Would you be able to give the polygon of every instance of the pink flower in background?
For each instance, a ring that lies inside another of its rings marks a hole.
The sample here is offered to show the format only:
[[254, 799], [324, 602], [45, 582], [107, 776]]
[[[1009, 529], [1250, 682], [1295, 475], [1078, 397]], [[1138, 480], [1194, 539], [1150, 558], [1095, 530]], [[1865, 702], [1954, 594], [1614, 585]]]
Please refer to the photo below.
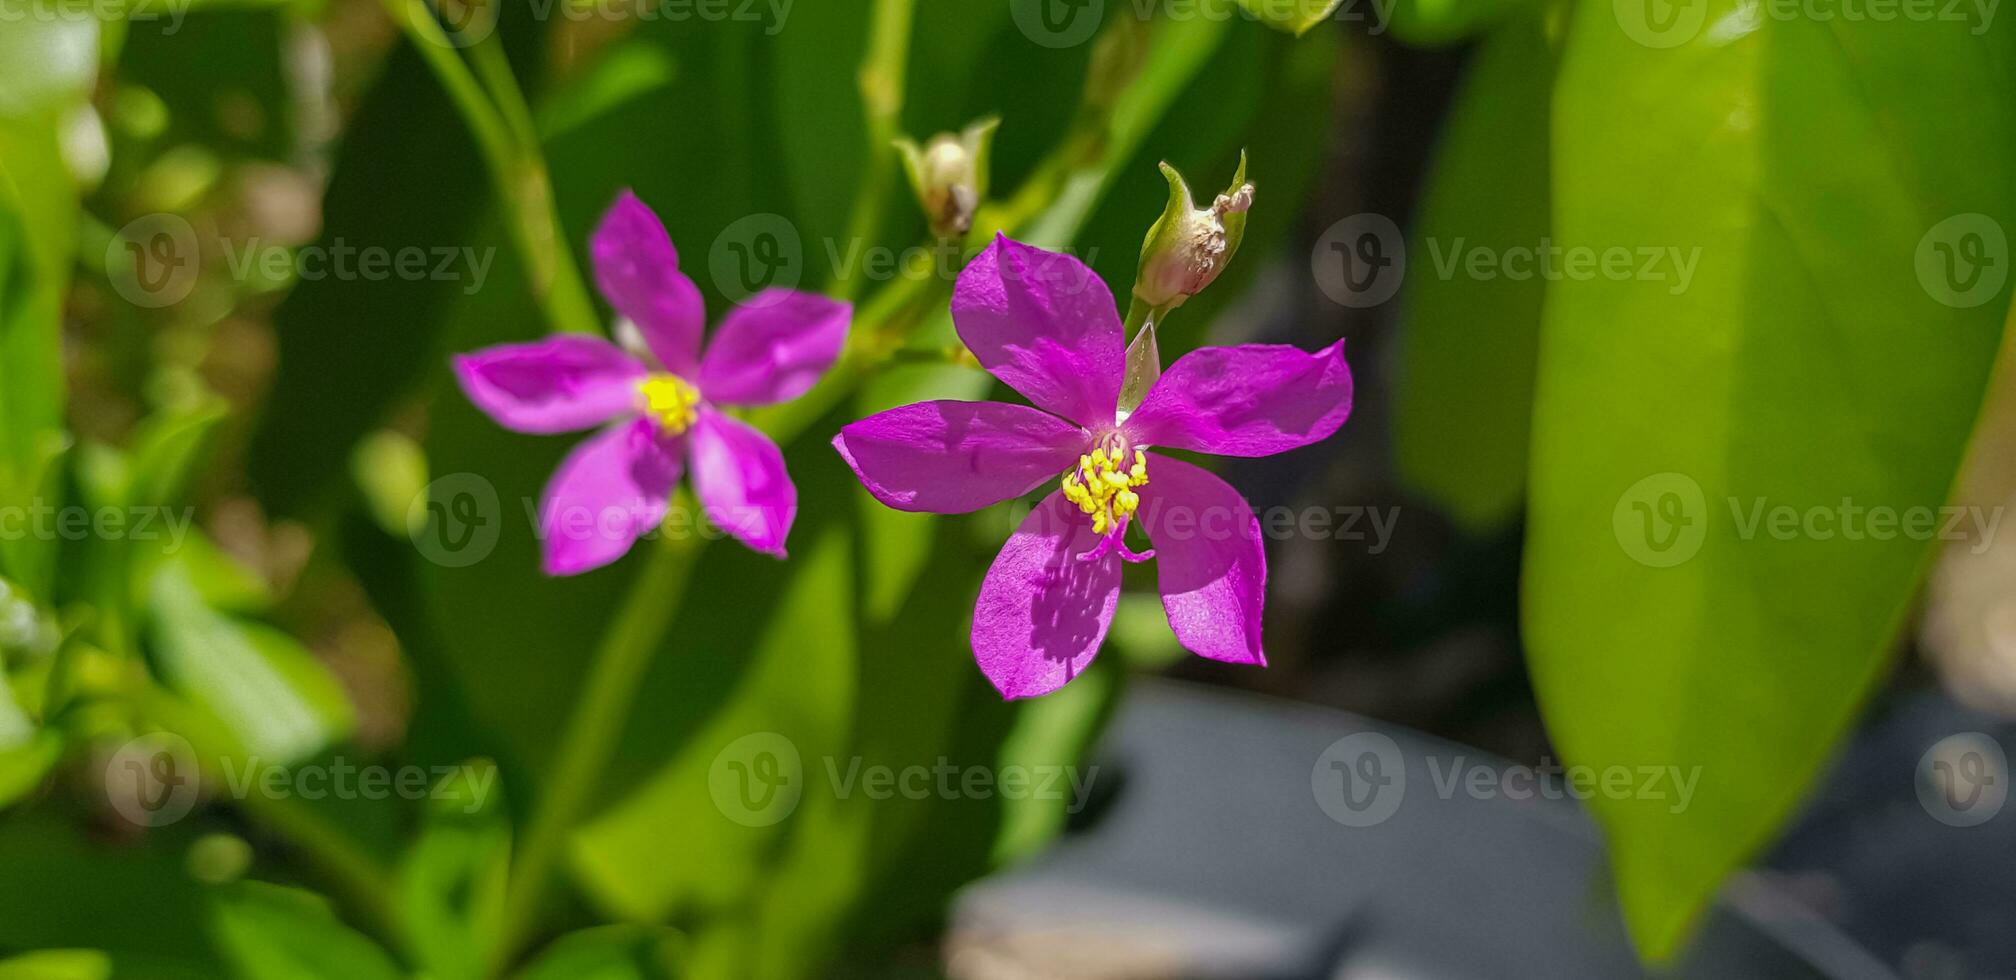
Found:
[[[1219, 478], [1190, 463], [1147, 450], [1150, 446], [1242, 457], [1273, 455], [1332, 435], [1350, 413], [1352, 381], [1340, 342], [1316, 354], [1276, 344], [1200, 349], [1177, 360], [1130, 413], [1119, 409], [1127, 356], [1124, 328], [1106, 285], [1078, 260], [999, 237], [961, 273], [951, 307], [960, 337], [989, 372], [1038, 406], [937, 400], [903, 406], [847, 425], [833, 443], [873, 496], [894, 509], [940, 513], [965, 513], [1020, 496], [1049, 481], [1060, 481], [1010, 537], [985, 577], [974, 613], [972, 645], [981, 670], [1007, 699], [1042, 695], [1060, 688], [1092, 662], [1117, 607], [1123, 563], [1157, 558], [1159, 588], [1170, 624], [1182, 645], [1196, 654], [1226, 662], [1264, 664], [1261, 630], [1266, 572], [1261, 528], [1242, 496]], [[1136, 519], [1156, 550], [1136, 554], [1124, 540]]]
[[573, 575], [614, 562], [666, 516], [671, 492], [687, 466], [708, 518], [756, 551], [782, 557], [797, 507], [796, 491], [777, 446], [761, 432], [720, 412], [715, 405], [755, 405], [789, 400], [807, 391], [835, 361], [845, 341], [852, 314], [850, 304], [791, 290], [767, 289], [725, 316], [703, 356], [704, 306], [696, 285], [678, 269], [678, 255], [658, 216], [626, 189], [606, 214], [591, 241], [595, 278], [611, 306], [634, 326], [648, 352], [633, 354], [598, 336], [561, 335], [530, 343], [498, 345], [454, 358], [455, 375], [471, 401], [506, 429], [537, 434], [570, 432], [609, 424], [566, 456], [545, 489], [539, 519], [546, 574]]

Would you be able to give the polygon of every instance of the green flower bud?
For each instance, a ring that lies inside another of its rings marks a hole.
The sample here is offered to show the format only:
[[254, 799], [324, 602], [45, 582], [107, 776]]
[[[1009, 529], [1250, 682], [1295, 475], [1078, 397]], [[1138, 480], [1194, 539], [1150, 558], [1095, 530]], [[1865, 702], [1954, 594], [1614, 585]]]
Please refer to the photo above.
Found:
[[988, 117], [967, 126], [960, 134], [939, 133], [921, 147], [908, 137], [895, 140], [910, 182], [934, 235], [942, 239], [961, 237], [971, 228], [974, 214], [988, 192], [988, 158], [998, 118]]
[[1171, 188], [1167, 207], [1145, 237], [1133, 295], [1157, 312], [1173, 309], [1212, 283], [1233, 258], [1243, 238], [1247, 212], [1251, 205], [1255, 188], [1246, 181], [1246, 160], [1244, 152], [1230, 186], [1206, 208], [1196, 208], [1190, 190], [1181, 175], [1166, 162], [1159, 165]]

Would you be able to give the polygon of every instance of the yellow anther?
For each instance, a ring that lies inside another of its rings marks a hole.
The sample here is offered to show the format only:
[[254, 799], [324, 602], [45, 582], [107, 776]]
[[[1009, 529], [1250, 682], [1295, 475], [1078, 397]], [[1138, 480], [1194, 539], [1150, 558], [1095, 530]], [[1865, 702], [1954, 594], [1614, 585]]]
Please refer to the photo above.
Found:
[[1148, 483], [1146, 452], [1133, 450], [1131, 467], [1125, 467], [1127, 452], [1120, 450], [1109, 453], [1102, 447], [1080, 457], [1078, 467], [1062, 476], [1061, 488], [1065, 498], [1092, 519], [1095, 534], [1104, 535], [1118, 528], [1137, 511], [1141, 497], [1132, 489]]
[[656, 373], [646, 377], [637, 386], [643, 413], [652, 418], [667, 435], [678, 435], [690, 428], [697, 418], [697, 410], [700, 400], [698, 389], [680, 377], [665, 373]]

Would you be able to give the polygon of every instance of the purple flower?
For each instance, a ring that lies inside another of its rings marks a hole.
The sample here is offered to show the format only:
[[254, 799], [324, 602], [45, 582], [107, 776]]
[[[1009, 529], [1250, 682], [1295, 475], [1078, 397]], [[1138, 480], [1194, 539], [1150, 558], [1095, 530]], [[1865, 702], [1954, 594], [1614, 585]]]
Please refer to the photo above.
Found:
[[848, 303], [790, 290], [768, 289], [726, 315], [704, 355], [700, 351], [706, 311], [698, 287], [678, 268], [678, 255], [658, 216], [626, 189], [606, 214], [590, 242], [595, 274], [603, 296], [639, 333], [644, 349], [636, 357], [601, 337], [563, 334], [532, 343], [499, 345], [454, 358], [455, 375], [471, 401], [506, 429], [543, 435], [608, 425], [568, 454], [546, 487], [538, 516], [545, 573], [574, 575], [609, 564], [666, 517], [670, 493], [688, 465], [707, 518], [755, 550], [782, 558], [798, 497], [778, 447], [760, 431], [717, 410], [716, 404], [753, 405], [789, 400], [806, 392], [833, 363], [846, 339], [852, 312]]
[[[979, 667], [1006, 698], [1038, 696], [1058, 689], [1091, 663], [1117, 607], [1123, 562], [1157, 558], [1159, 588], [1170, 624], [1183, 647], [1214, 660], [1265, 665], [1261, 634], [1266, 568], [1260, 525], [1239, 493], [1208, 471], [1146, 447], [1250, 457], [1275, 454], [1327, 438], [1349, 415], [1353, 383], [1340, 342], [1316, 354], [1275, 344], [1199, 349], [1174, 362], [1131, 413], [1120, 410], [1127, 355], [1124, 329], [1106, 285], [1079, 261], [1000, 237], [974, 260], [958, 278], [951, 307], [959, 335], [988, 371], [1038, 406], [939, 400], [903, 406], [845, 426], [833, 443], [875, 498], [902, 511], [965, 513], [1019, 496], [1048, 481], [1058, 483], [1005, 543], [982, 584], [970, 636]], [[1135, 553], [1124, 539], [1137, 518], [1156, 551]]]

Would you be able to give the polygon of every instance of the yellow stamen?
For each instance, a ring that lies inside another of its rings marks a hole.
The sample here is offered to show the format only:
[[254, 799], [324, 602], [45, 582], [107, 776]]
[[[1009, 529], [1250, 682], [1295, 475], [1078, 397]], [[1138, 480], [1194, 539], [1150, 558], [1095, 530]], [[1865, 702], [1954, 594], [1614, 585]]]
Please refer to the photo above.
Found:
[[698, 389], [683, 379], [669, 373], [656, 373], [648, 376], [637, 385], [642, 404], [642, 412], [653, 419], [666, 435], [679, 435], [691, 427], [697, 418], [697, 409], [700, 399]]
[[1140, 496], [1132, 489], [1148, 483], [1145, 451], [1133, 450], [1131, 467], [1122, 468], [1127, 458], [1125, 451], [1117, 450], [1110, 454], [1102, 447], [1080, 457], [1078, 467], [1062, 476], [1061, 489], [1066, 498], [1092, 519], [1094, 533], [1104, 535], [1119, 527], [1134, 515], [1140, 504]]

